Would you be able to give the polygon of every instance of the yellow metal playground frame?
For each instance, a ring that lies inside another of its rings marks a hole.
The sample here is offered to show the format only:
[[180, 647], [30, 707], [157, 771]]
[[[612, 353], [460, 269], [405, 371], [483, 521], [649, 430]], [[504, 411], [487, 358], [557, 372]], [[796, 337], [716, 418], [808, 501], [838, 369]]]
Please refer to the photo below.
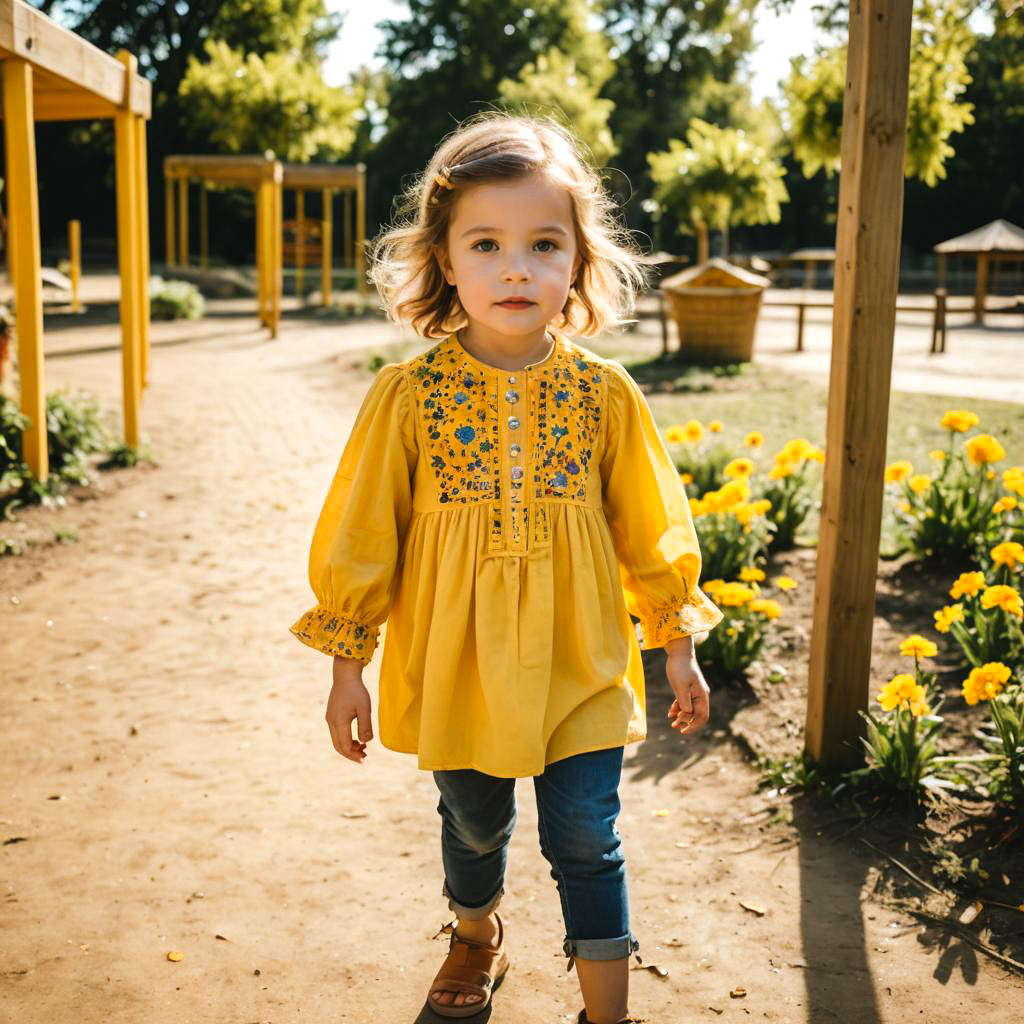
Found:
[[149, 253], [145, 123], [151, 112], [151, 84], [137, 73], [137, 58], [122, 49], [114, 59], [19, 0], [0, 0], [0, 51], [8, 204], [8, 241], [15, 302], [22, 411], [32, 422], [23, 435], [23, 456], [32, 473], [43, 481], [49, 472], [44, 371], [39, 210], [34, 125], [37, 121], [113, 119], [115, 124], [116, 193], [120, 291], [124, 434], [127, 444], [139, 443], [141, 394], [148, 382], [149, 319]]
[[[332, 198], [335, 191], [346, 193], [343, 253], [353, 261], [359, 293], [364, 292], [365, 166], [283, 164], [270, 153], [263, 156], [170, 155], [164, 160], [166, 261], [168, 268], [189, 266], [189, 184], [194, 181], [200, 185], [200, 266], [206, 268], [208, 256], [207, 184], [248, 188], [255, 194], [256, 254], [259, 320], [276, 338], [280, 321], [283, 262], [283, 191], [289, 188], [295, 190], [299, 235], [302, 239], [306, 191], [320, 190], [322, 195], [322, 301], [325, 308], [331, 306], [332, 242]], [[353, 240], [348, 195], [355, 193], [355, 236]], [[297, 267], [297, 287], [301, 281], [302, 260]]]

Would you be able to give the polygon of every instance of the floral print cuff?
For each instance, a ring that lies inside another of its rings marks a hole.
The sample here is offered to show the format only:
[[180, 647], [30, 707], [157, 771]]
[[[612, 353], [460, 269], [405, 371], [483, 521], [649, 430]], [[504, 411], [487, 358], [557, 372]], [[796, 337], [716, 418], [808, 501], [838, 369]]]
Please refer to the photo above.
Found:
[[290, 628], [290, 632], [305, 644], [326, 654], [346, 657], [369, 662], [378, 643], [380, 628], [364, 624], [337, 614], [328, 608], [319, 605], [305, 614]]
[[720, 610], [698, 587], [694, 587], [683, 603], [664, 606], [641, 620], [639, 641], [641, 649], [646, 650], [662, 647], [671, 640], [707, 631], [723, 620], [724, 616]]

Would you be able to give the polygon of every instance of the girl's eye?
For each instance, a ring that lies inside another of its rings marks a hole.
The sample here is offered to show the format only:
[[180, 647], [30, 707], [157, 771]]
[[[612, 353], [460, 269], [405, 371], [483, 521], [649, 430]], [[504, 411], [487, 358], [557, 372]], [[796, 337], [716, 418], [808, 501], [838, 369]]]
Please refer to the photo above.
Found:
[[488, 252], [495, 251], [492, 249], [479, 249], [480, 246], [496, 246], [493, 240], [487, 239], [482, 239], [472, 245], [472, 248], [482, 252]]
[[551, 252], [557, 250], [557, 243], [550, 239], [542, 239], [535, 244], [539, 246], [543, 245], [546, 246], [550, 246], [552, 248], [541, 250], [545, 252]]

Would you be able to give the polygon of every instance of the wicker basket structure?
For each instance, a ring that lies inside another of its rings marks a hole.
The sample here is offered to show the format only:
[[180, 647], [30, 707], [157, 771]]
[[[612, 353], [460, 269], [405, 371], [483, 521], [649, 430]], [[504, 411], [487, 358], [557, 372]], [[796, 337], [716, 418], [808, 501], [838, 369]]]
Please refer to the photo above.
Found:
[[698, 361], [750, 361], [752, 357], [756, 327], [763, 292], [769, 283], [768, 279], [745, 270], [716, 257], [707, 262], [667, 278], [661, 284], [678, 330], [680, 354]]

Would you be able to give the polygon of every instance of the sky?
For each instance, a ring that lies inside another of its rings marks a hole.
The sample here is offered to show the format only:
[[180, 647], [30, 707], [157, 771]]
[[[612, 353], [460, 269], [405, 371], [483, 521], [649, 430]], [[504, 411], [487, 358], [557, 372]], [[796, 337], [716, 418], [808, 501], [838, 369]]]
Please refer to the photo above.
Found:
[[[809, 49], [807, 43], [813, 34], [812, 0], [795, 0], [789, 13], [774, 14], [767, 10], [759, 11], [755, 28], [755, 38], [758, 45], [752, 57], [752, 91], [756, 100], [777, 94], [777, 80], [785, 77], [789, 68], [789, 58]], [[379, 67], [381, 60], [372, 56], [380, 39], [374, 23], [387, 19], [401, 18], [407, 10], [406, 4], [397, 0], [376, 0], [372, 4], [362, 0], [327, 0], [328, 9], [346, 13], [345, 26], [339, 39], [331, 48], [324, 75], [330, 85], [341, 85], [353, 70], [363, 64]]]

